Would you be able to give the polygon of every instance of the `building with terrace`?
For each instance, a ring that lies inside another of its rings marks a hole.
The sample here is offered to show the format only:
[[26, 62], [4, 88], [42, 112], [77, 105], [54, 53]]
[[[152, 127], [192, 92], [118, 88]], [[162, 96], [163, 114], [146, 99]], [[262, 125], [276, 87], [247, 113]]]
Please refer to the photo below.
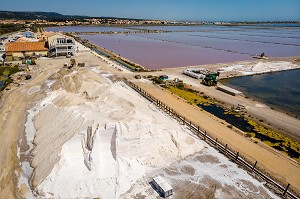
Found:
[[70, 55], [74, 55], [76, 47], [74, 38], [61, 34], [56, 34], [48, 37], [49, 55], [51, 57], [63, 56]]

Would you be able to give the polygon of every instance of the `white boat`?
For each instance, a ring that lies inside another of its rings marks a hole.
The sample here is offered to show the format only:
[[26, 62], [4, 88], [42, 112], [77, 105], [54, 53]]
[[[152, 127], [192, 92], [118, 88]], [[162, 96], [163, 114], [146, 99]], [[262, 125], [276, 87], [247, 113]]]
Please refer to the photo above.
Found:
[[258, 59], [263, 59], [267, 60], [269, 58], [267, 56], [263, 55], [264, 56], [260, 55], [254, 55], [253, 58]]

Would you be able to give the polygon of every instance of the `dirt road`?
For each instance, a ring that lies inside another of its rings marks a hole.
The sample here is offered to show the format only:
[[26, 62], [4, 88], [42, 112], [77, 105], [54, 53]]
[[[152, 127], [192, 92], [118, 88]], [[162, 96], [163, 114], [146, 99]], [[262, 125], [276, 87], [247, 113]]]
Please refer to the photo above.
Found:
[[26, 82], [26, 84], [21, 86], [17, 88], [14, 88], [10, 91], [4, 91], [4, 94], [1, 99], [0, 116], [0, 127], [1, 131], [0, 136], [1, 143], [0, 148], [0, 196], [5, 196], [5, 198], [17, 198], [19, 197], [17, 184], [18, 180], [16, 173], [20, 172], [19, 159], [18, 161], [17, 152], [18, 140], [20, 132], [24, 125], [24, 118], [28, 106], [39, 96], [35, 95], [29, 95], [25, 92], [29, 89], [34, 86], [43, 84], [47, 78], [49, 72], [55, 70], [55, 66], [54, 68], [49, 69], [50, 71], [44, 71], [38, 74], [38, 76], [33, 75], [33, 79]]

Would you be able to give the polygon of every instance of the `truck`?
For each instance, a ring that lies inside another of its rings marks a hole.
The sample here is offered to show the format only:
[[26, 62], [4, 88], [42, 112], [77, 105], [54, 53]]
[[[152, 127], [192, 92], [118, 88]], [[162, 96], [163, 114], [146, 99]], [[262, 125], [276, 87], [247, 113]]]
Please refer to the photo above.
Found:
[[219, 72], [215, 73], [212, 73], [206, 74], [203, 80], [202, 79], [202, 84], [206, 85], [207, 86], [215, 86], [217, 85], [217, 81], [218, 81], [217, 77], [219, 77]]

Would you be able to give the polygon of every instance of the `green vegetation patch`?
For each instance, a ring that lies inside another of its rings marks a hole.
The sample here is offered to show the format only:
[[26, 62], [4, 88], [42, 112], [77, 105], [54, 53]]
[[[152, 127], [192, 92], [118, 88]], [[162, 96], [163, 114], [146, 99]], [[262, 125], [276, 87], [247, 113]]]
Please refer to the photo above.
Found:
[[178, 88], [173, 86], [167, 86], [166, 89], [171, 92], [180, 97], [184, 99], [188, 102], [192, 104], [198, 105], [196, 104], [201, 104], [209, 106], [210, 104], [214, 104], [214, 102], [205, 97], [201, 96], [200, 95], [190, 91], [183, 89]]
[[0, 66], [0, 73], [1, 77], [3, 75], [9, 76], [15, 73], [20, 71], [18, 66], [16, 65], [12, 67], [10, 66]]
[[12, 67], [10, 66], [0, 66], [0, 81], [4, 82], [3, 86], [0, 86], [0, 90], [2, 90], [9, 84], [13, 82], [13, 81], [10, 76], [15, 73], [20, 71], [18, 66], [16, 65]]
[[0, 35], [7, 33], [18, 31], [23, 29], [24, 27], [24, 25], [20, 24], [0, 24]]
[[291, 139], [287, 136], [283, 135], [272, 129], [267, 128], [262, 125], [259, 124], [254, 121], [250, 120], [247, 120], [249, 124], [254, 127], [255, 135], [255, 137], [259, 139], [266, 144], [288, 155], [294, 159], [300, 162], [300, 143]]

